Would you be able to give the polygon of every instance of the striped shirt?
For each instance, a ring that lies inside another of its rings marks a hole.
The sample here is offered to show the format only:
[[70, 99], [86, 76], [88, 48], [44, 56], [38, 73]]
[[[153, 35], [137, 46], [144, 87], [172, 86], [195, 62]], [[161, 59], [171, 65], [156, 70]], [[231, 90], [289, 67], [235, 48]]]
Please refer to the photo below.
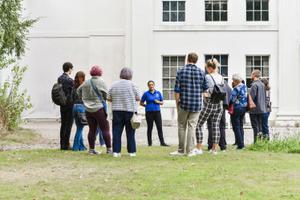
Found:
[[108, 99], [111, 99], [112, 103], [112, 110], [114, 111], [118, 111], [137, 112], [138, 107], [136, 100], [137, 96], [139, 99], [140, 95], [138, 89], [132, 81], [123, 79], [122, 80], [115, 82], [111, 87], [108, 93]]
[[208, 89], [207, 80], [206, 80], [204, 71], [197, 67], [196, 65], [188, 64], [181, 69], [177, 73], [174, 92], [180, 94], [180, 106], [183, 110], [191, 112], [198, 112], [201, 110], [202, 106], [202, 93]]

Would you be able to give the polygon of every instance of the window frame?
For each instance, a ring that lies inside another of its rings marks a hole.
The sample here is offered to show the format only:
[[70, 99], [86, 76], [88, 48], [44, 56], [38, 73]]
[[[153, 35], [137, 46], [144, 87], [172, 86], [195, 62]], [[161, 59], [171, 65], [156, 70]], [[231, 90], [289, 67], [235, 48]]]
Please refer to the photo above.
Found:
[[[204, 3], [204, 19], [205, 23], [227, 23], [229, 21], [228, 8], [228, 0], [205, 0]], [[207, 9], [207, 2], [218, 2], [219, 6], [219, 8], [218, 10], [214, 10], [214, 6], [212, 3], [211, 8], [212, 9]], [[214, 13], [219, 13], [219, 20], [214, 20]], [[211, 12], [211, 20], [207, 20], [207, 12]], [[226, 4], [226, 10], [223, 10], [222, 7], [222, 3], [225, 2]], [[226, 20], [222, 20], [222, 13], [226, 13]]]
[[[260, 22], [265, 23], [270, 21], [270, 0], [246, 0], [246, 11], [245, 13], [246, 21], [251, 23], [252, 22]], [[259, 1], [260, 3], [260, 9], [255, 9], [255, 2], [256, 2]], [[265, 9], [263, 9], [263, 1], [267, 1], [267, 10]], [[252, 11], [250, 8], [248, 11], [248, 2], [251, 1], [252, 1]], [[255, 13], [260, 13], [260, 19], [258, 20], [255, 19]], [[267, 12], [267, 20], [263, 20], [263, 12]], [[249, 13], [252, 12], [252, 19], [250, 20], [248, 20], [248, 13]]]
[[[220, 64], [219, 71], [219, 75], [220, 73], [223, 77], [225, 81], [226, 80], [228, 83], [229, 79], [229, 61], [230, 55], [227, 53], [220, 53], [216, 54], [218, 53], [210, 54], [212, 53], [206, 53], [208, 54], [204, 54], [204, 60], [205, 64], [207, 60], [206, 58], [207, 56], [212, 57], [208, 59], [215, 58], [217, 56], [221, 57], [220, 58], [220, 59], [217, 59]], [[223, 64], [222, 66], [222, 60], [221, 58], [223, 56], [227, 56], [227, 65]], [[227, 76], [223, 76], [222, 74], [222, 70], [223, 68], [227, 68]]]
[[[247, 88], [251, 88], [247, 86], [250, 86], [251, 82], [249, 83], [248, 84], [248, 80], [251, 80], [251, 75], [252, 71], [256, 69], [259, 69], [261, 73], [261, 78], [268, 78], [266, 79], [270, 80], [270, 61], [271, 55], [269, 54], [252, 54], [250, 55], [246, 55], [245, 58], [245, 83], [247, 87]], [[260, 57], [260, 66], [256, 66], [255, 61], [255, 57]], [[268, 59], [268, 65], [266, 65], [267, 67], [264, 66], [263, 63], [263, 57], [267, 57]], [[248, 57], [252, 57], [252, 66], [248, 65]], [[250, 73], [250, 74], [246, 72], [248, 68], [251, 68]], [[267, 71], [268, 75], [266, 77], [265, 74], [266, 73], [264, 69], [264, 68], [267, 68], [266, 72]]]
[[[186, 0], [162, 0], [161, 3], [161, 22], [165, 24], [182, 24], [186, 22]], [[177, 7], [176, 11], [172, 11], [172, 2], [176, 2], [177, 6]], [[177, 16], [177, 17], [176, 21], [172, 21], [172, 12], [176, 12]], [[183, 2], [184, 4], [184, 10], [179, 10], [179, 2]], [[168, 21], [164, 21], [164, 13], [169, 13], [169, 19]], [[179, 13], [184, 13], [184, 19], [183, 21], [179, 21]], [[169, 8], [168, 10], [164, 10], [164, 3], [167, 2], [169, 3]]]

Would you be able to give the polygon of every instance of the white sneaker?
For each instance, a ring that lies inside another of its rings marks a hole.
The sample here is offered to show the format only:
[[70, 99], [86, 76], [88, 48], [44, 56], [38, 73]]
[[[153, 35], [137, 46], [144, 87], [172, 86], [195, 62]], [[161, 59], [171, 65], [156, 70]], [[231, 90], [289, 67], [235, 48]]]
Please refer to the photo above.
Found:
[[212, 155], [217, 155], [219, 153], [215, 150], [212, 150], [211, 154], [212, 152]]
[[129, 156], [132, 157], [136, 157], [136, 153], [129, 153]]
[[113, 156], [113, 157], [118, 158], [116, 157], [121, 157], [121, 153], [115, 153], [114, 151]]
[[175, 152], [171, 152], [170, 155], [173, 156], [184, 156], [184, 153], [183, 153], [176, 151]]
[[196, 155], [202, 155], [203, 154], [203, 150], [202, 149], [198, 149], [196, 148], [192, 151], [194, 151]]
[[197, 154], [195, 150], [193, 150], [187, 154], [188, 157], [192, 157], [197, 156]]

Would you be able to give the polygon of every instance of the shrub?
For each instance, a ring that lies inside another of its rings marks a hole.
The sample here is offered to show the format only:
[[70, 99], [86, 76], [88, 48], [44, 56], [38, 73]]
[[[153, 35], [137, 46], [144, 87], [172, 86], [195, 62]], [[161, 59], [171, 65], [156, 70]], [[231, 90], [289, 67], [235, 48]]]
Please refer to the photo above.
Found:
[[259, 151], [276, 152], [295, 153], [300, 153], [300, 134], [294, 136], [281, 139], [277, 137], [270, 141], [266, 140], [258, 140], [256, 143], [249, 146], [248, 149], [254, 151]]

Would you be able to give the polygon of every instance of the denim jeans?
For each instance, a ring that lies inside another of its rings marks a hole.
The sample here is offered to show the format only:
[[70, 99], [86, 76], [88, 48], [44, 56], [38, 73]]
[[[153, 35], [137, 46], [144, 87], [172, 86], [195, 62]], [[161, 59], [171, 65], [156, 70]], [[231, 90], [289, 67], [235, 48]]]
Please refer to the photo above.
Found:
[[262, 127], [263, 115], [265, 114], [250, 114], [251, 125], [254, 133], [254, 144], [257, 141], [258, 133], [261, 133], [262, 131]]
[[240, 149], [244, 148], [244, 135], [243, 120], [246, 112], [246, 108], [244, 107], [239, 107], [241, 108], [236, 108], [235, 107], [234, 112], [231, 116], [231, 120], [235, 137], [236, 142], [237, 144], [237, 148]]
[[121, 139], [122, 137], [122, 133], [125, 126], [127, 141], [127, 149], [128, 153], [135, 153], [136, 151], [135, 131], [132, 127], [130, 122], [133, 115], [133, 112], [119, 111], [113, 111], [113, 122], [112, 126], [113, 130], [113, 152], [118, 153], [122, 152], [121, 151], [121, 147], [122, 143]]
[[99, 138], [99, 142], [100, 146], [106, 145], [105, 144], [105, 140], [104, 142], [103, 134], [100, 128], [98, 126], [97, 131], [96, 136], [97, 134]]
[[73, 113], [75, 121], [76, 127], [77, 127], [75, 135], [73, 144], [73, 148], [71, 148], [75, 151], [82, 151], [86, 150], [86, 148], [83, 141], [83, 135], [82, 137], [84, 125], [81, 124], [77, 116], [77, 113], [83, 113], [85, 112], [85, 108], [83, 104], [75, 104], [73, 107]]
[[269, 126], [268, 119], [269, 121], [270, 112], [265, 113], [263, 114], [262, 125], [262, 132], [265, 139], [269, 139]]

